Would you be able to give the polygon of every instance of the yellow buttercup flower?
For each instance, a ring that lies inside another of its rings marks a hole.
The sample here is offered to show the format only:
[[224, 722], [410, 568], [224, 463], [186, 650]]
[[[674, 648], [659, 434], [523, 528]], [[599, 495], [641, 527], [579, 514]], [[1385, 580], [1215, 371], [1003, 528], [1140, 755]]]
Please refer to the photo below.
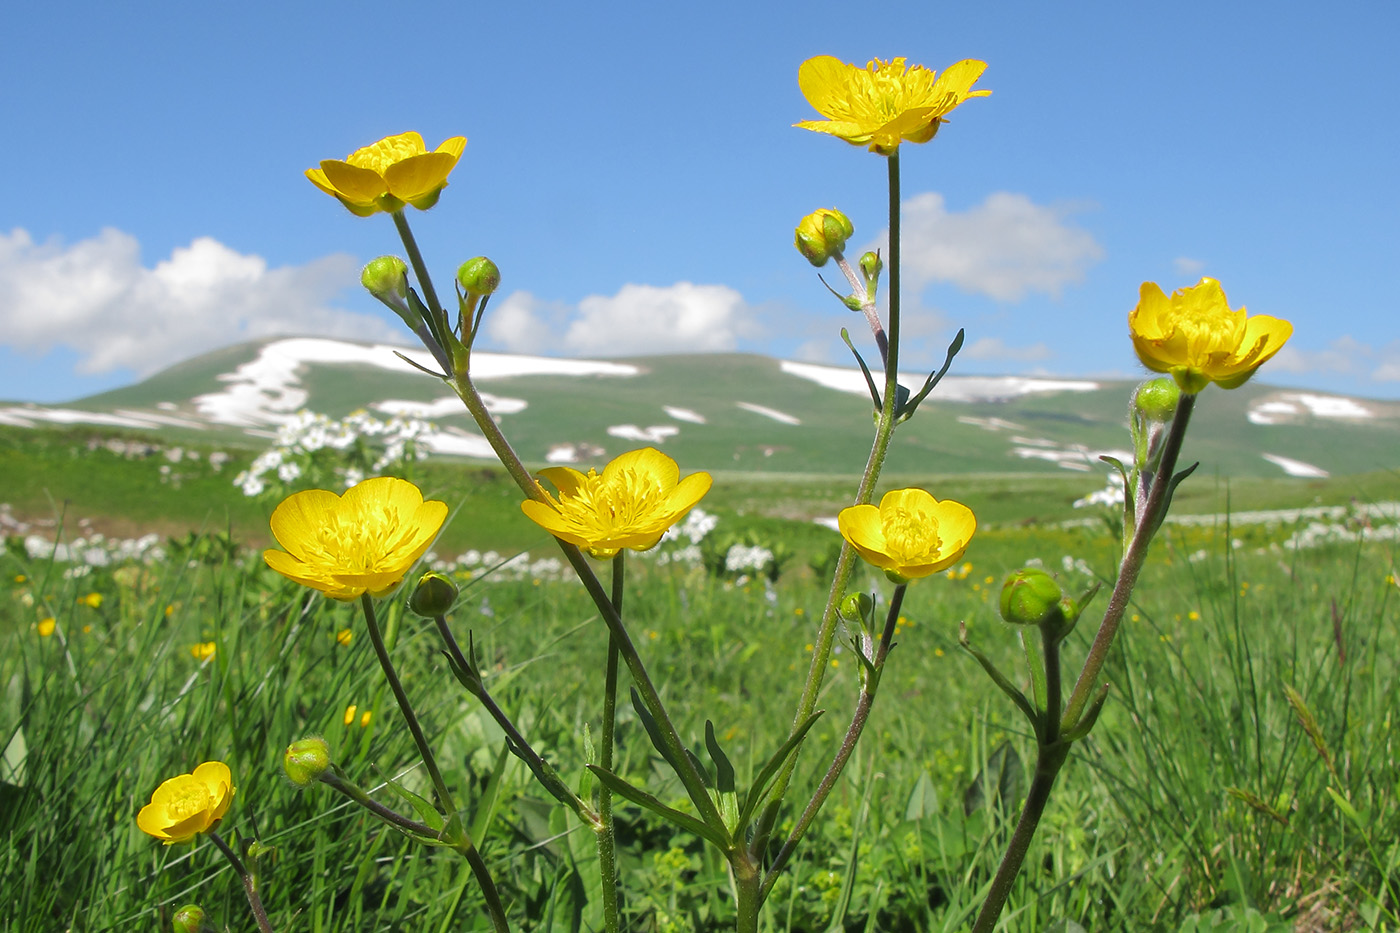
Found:
[[393, 590], [432, 543], [449, 512], [446, 503], [434, 500], [424, 501], [420, 490], [412, 483], [392, 477], [377, 477], [361, 482], [340, 496], [325, 490], [307, 490], [293, 494], [276, 507], [271, 518], [271, 530], [285, 551], [265, 550], [264, 559], [271, 568], [289, 578], [339, 600], [352, 601], [367, 592], [378, 598]]
[[203, 643], [197, 643], [191, 646], [189, 650], [192, 657], [198, 661], [203, 661], [213, 657], [215, 655], [217, 647], [215, 642], [211, 641]]
[[1248, 316], [1244, 307], [1232, 311], [1219, 282], [1206, 276], [1195, 286], [1176, 290], [1169, 299], [1155, 283], [1145, 282], [1141, 287], [1139, 303], [1129, 315], [1129, 325], [1135, 351], [1143, 364], [1152, 371], [1171, 374], [1183, 392], [1196, 394], [1212, 382], [1230, 390], [1246, 382], [1260, 365], [1276, 354], [1293, 331], [1289, 321], [1262, 315]]
[[230, 770], [224, 762], [210, 761], [199, 765], [192, 774], [183, 774], [163, 782], [152, 795], [151, 802], [140, 810], [137, 817], [138, 828], [169, 845], [187, 841], [215, 827], [227, 810], [235, 791]]
[[465, 147], [466, 137], [451, 137], [431, 152], [427, 151], [422, 136], [414, 131], [384, 138], [369, 146], [357, 150], [344, 160], [322, 160], [320, 167], [306, 170], [306, 177], [321, 190], [337, 198], [349, 210], [359, 216], [368, 216], [379, 211], [398, 212], [408, 204], [425, 211], [436, 203]]
[[651, 447], [624, 453], [608, 463], [600, 476], [594, 469], [586, 475], [568, 467], [554, 467], [540, 471], [539, 475], [554, 484], [560, 494], [546, 503], [528, 499], [521, 504], [525, 515], [555, 537], [585, 549], [596, 558], [612, 558], [622, 548], [645, 550], [657, 544], [666, 531], [688, 513], [709, 490], [713, 480], [707, 472], [697, 472], [680, 481], [678, 465], [672, 458]]
[[37, 631], [40, 637], [46, 638], [52, 636], [56, 628], [56, 620], [52, 617], [47, 617], [37, 622]]
[[950, 566], [962, 558], [976, 529], [976, 520], [971, 510], [963, 504], [949, 500], [939, 501], [923, 489], [909, 488], [886, 492], [878, 506], [866, 504], [846, 508], [838, 515], [838, 525], [842, 535], [866, 561], [883, 570], [894, 582], [903, 583], [933, 574]]
[[967, 99], [989, 95], [992, 91], [971, 89], [987, 66], [985, 62], [970, 59], [957, 62], [940, 75], [918, 64], [906, 69], [906, 58], [896, 58], [888, 62], [873, 60], [863, 69], [830, 56], [818, 56], [805, 61], [799, 68], [799, 85], [805, 98], [826, 120], [798, 122], [795, 126], [829, 134], [883, 155], [895, 153], [902, 140], [921, 144], [933, 138], [946, 115]]

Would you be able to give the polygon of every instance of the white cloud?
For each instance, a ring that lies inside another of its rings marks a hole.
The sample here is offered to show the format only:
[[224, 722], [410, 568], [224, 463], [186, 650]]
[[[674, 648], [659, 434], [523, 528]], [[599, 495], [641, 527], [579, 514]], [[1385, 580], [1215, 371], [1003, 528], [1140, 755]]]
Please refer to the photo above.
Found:
[[[927, 192], [903, 202], [903, 257], [905, 278], [915, 290], [933, 282], [949, 282], [968, 292], [984, 294], [1001, 301], [1018, 301], [1034, 291], [1057, 297], [1065, 286], [1081, 281], [1087, 268], [1102, 258], [1105, 252], [1089, 232], [1063, 222], [1073, 212], [1069, 207], [1037, 205], [1024, 195], [1007, 192], [993, 193], [981, 204], [962, 212], [949, 211], [941, 193]], [[887, 229], [880, 236], [881, 243], [888, 241]]]
[[1400, 340], [1393, 340], [1387, 344], [1378, 346], [1369, 345], [1345, 334], [1321, 350], [1310, 350], [1289, 344], [1284, 346], [1274, 358], [1267, 363], [1263, 372], [1286, 372], [1296, 374], [1332, 373], [1363, 377], [1375, 382], [1389, 382], [1400, 381]]
[[1023, 363], [1048, 359], [1054, 355], [1050, 348], [1045, 343], [1040, 342], [1027, 346], [1012, 347], [999, 337], [977, 339], [960, 352], [970, 359], [990, 361], [1003, 361]]
[[1173, 265], [1176, 272], [1180, 275], [1186, 277], [1198, 276], [1204, 269], [1207, 264], [1202, 260], [1184, 256], [1180, 256], [1173, 260]]
[[726, 286], [681, 282], [665, 287], [626, 283], [614, 296], [590, 295], [581, 300], [575, 309], [556, 302], [545, 302], [526, 292], [516, 292], [487, 310], [485, 333], [494, 344], [513, 352], [581, 354], [615, 356], [656, 353], [729, 351], [735, 349], [739, 340], [759, 332], [753, 313], [738, 292]]
[[356, 262], [347, 255], [331, 255], [304, 265], [269, 269], [263, 257], [242, 254], [210, 238], [201, 236], [149, 269], [141, 264], [139, 244], [133, 236], [109, 227], [94, 237], [68, 245], [54, 240], [38, 245], [23, 228], [0, 234], [0, 317], [6, 344], [20, 350], [43, 353], [61, 345], [80, 353], [79, 372], [99, 373], [127, 367], [143, 376], [190, 356], [236, 342], [280, 334], [298, 334], [378, 340], [400, 339], [401, 330], [376, 317], [330, 307], [331, 300], [356, 278]]

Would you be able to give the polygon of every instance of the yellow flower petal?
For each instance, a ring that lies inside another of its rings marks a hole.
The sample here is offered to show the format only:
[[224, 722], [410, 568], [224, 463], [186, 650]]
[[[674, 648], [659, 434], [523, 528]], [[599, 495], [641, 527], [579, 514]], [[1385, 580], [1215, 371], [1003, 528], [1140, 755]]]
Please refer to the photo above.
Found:
[[559, 496], [548, 501], [526, 500], [520, 505], [525, 515], [553, 536], [585, 549], [598, 558], [609, 558], [623, 548], [645, 550], [655, 545], [670, 527], [686, 515], [711, 488], [712, 478], [702, 471], [680, 480], [679, 468], [673, 459], [652, 447], [621, 454], [606, 466], [601, 475], [591, 470], [587, 475], [567, 467], [551, 467], [538, 474], [555, 485]]
[[163, 782], [152, 795], [151, 802], [141, 809], [137, 816], [138, 827], [168, 845], [186, 841], [213, 828], [226, 813], [235, 792], [230, 769], [223, 762], [205, 762], [196, 768], [192, 774], [183, 774]]
[[366, 592], [379, 597], [393, 590], [431, 545], [446, 518], [449, 508], [441, 501], [424, 501], [416, 485], [393, 477], [377, 477], [355, 485], [342, 496], [323, 490], [308, 490], [291, 495], [274, 510], [271, 523], [274, 535], [286, 551], [269, 550], [264, 553], [265, 562], [275, 571], [338, 600], [353, 600]]
[[798, 84], [809, 103], [824, 117], [826, 121], [801, 121], [795, 126], [826, 133], [885, 155], [895, 152], [901, 141], [924, 143], [933, 138], [947, 114], [969, 98], [990, 95], [990, 90], [970, 90], [986, 68], [985, 62], [968, 59], [953, 64], [940, 76], [918, 64], [906, 69], [906, 60], [899, 57], [888, 62], [873, 60], [863, 69], [830, 56], [816, 56], [799, 67]]
[[1134, 349], [1142, 363], [1152, 371], [1171, 374], [1183, 392], [1198, 393], [1213, 381], [1225, 388], [1235, 388], [1247, 381], [1262, 364], [1276, 354], [1293, 331], [1290, 322], [1266, 316], [1249, 317], [1244, 308], [1232, 310], [1218, 281], [1207, 277], [1192, 287], [1177, 290], [1168, 298], [1155, 283], [1143, 283], [1138, 304], [1129, 315], [1129, 327]]
[[923, 489], [911, 488], [886, 492], [879, 506], [864, 504], [845, 509], [838, 515], [838, 527], [843, 536], [864, 560], [904, 581], [925, 577], [951, 566], [962, 558], [976, 529], [975, 515], [964, 505], [951, 500], [938, 500]]
[[306, 170], [306, 177], [321, 190], [335, 197], [353, 213], [363, 217], [381, 211], [400, 211], [408, 202], [420, 209], [428, 209], [433, 205], [464, 150], [466, 139], [460, 136], [449, 138], [431, 152], [427, 151], [421, 136], [414, 131], [386, 138], [352, 153], [344, 160], [323, 160], [318, 168]]

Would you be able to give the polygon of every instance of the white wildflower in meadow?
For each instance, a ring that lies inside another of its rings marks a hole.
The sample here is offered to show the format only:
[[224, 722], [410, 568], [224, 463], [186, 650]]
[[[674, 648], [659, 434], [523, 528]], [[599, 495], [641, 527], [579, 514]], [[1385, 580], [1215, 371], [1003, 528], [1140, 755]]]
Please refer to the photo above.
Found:
[[725, 571], [730, 572], [761, 572], [773, 561], [774, 557], [772, 550], [756, 545], [752, 546], [740, 544], [734, 544], [727, 550], [725, 558]]
[[[317, 481], [314, 472], [325, 467], [314, 455], [323, 450], [357, 453], [344, 455], [352, 462], [335, 463], [331, 469], [346, 489], [357, 484], [367, 475], [384, 473], [398, 463], [426, 458], [428, 452], [423, 440], [436, 429], [432, 423], [420, 419], [395, 416], [385, 422], [360, 409], [341, 419], [303, 410], [292, 416], [279, 427], [272, 447], [256, 458], [249, 467], [234, 478], [234, 483], [248, 496], [260, 495], [267, 490], [271, 474], [275, 473], [282, 484], [290, 484], [304, 477]], [[377, 452], [372, 462], [367, 453], [370, 448]]]
[[1074, 501], [1073, 507], [1080, 508], [1093, 506], [1120, 507], [1125, 503], [1125, 487], [1124, 480], [1121, 474], [1115, 471], [1108, 474], [1108, 483], [1106, 487]]

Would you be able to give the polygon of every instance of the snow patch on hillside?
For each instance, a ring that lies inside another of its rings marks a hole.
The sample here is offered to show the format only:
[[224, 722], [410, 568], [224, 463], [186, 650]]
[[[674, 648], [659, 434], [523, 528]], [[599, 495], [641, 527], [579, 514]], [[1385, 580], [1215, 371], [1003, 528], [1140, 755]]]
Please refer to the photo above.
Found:
[[[387, 400], [371, 404], [370, 408], [389, 414], [427, 419], [468, 414], [461, 399], [454, 395], [441, 397], [430, 402], [407, 400]], [[489, 412], [494, 415], [516, 414], [529, 406], [526, 400], [481, 393], [482, 400]]]
[[1293, 459], [1272, 454], [1261, 454], [1263, 459], [1280, 467], [1288, 476], [1324, 478], [1330, 475], [1328, 471], [1313, 465]]
[[[436, 368], [436, 363], [425, 350], [377, 344], [368, 346], [318, 338], [290, 338], [265, 344], [256, 359], [242, 365], [233, 372], [219, 376], [219, 380], [228, 384], [226, 390], [197, 397], [194, 402], [202, 416], [215, 423], [246, 426], [280, 423], [305, 406], [309, 394], [301, 387], [297, 372], [306, 364], [363, 364], [400, 372], [409, 371], [399, 354], [426, 368]], [[575, 359], [556, 359], [508, 354], [476, 353], [472, 354], [472, 377], [477, 381], [536, 375], [593, 376], [633, 376], [641, 370], [634, 365]]]
[[633, 424], [611, 426], [607, 428], [607, 434], [627, 440], [656, 444], [662, 443], [668, 438], [679, 434], [680, 429], [671, 425], [656, 425], [643, 428]]
[[1366, 420], [1374, 418], [1374, 412], [1353, 398], [1305, 393], [1282, 393], [1255, 402], [1247, 414], [1248, 421], [1255, 424], [1272, 425], [1295, 421], [1306, 415], [1319, 418], [1329, 418], [1349, 420]]
[[746, 402], [737, 402], [736, 407], [785, 424], [798, 425], [802, 423], [799, 418], [768, 407]]
[[707, 423], [705, 417], [689, 409], [671, 406], [662, 406], [666, 414], [674, 419], [702, 425]]
[[[946, 376], [935, 390], [940, 401], [980, 402], [1004, 400], [1026, 395], [1067, 391], [1080, 392], [1094, 391], [1100, 388], [1100, 383], [1086, 380], [1069, 380], [1012, 376], [1008, 377]], [[826, 387], [853, 394], [869, 395], [863, 374], [859, 370], [781, 360], [781, 370], [785, 373], [812, 381]], [[872, 376], [878, 386], [884, 383], [883, 371], [872, 370]]]

